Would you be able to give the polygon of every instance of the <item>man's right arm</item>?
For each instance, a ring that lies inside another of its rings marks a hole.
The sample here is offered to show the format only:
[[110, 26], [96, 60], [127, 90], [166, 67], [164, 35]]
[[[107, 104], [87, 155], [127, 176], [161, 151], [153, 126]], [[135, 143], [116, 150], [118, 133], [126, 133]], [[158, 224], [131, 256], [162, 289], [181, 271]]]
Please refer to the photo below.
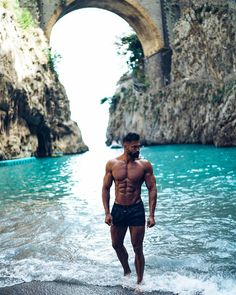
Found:
[[102, 197], [103, 204], [105, 212], [105, 223], [109, 225], [109, 227], [112, 223], [112, 217], [110, 211], [110, 189], [112, 185], [113, 179], [111, 165], [111, 161], [109, 161], [106, 165], [106, 169], [104, 178], [103, 178]]
[[155, 219], [154, 215], [156, 206], [157, 198], [157, 194], [156, 181], [155, 177], [153, 173], [153, 169], [151, 163], [147, 161], [146, 164], [145, 182], [148, 189], [149, 199], [149, 215], [147, 223], [148, 228], [149, 227], [151, 227], [155, 225]]

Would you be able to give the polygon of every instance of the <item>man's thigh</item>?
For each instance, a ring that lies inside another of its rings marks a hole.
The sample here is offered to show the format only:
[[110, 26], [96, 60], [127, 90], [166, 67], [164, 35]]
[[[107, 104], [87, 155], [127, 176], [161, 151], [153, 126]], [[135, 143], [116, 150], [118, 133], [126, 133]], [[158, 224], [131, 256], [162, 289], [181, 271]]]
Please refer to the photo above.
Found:
[[131, 238], [131, 242], [134, 248], [141, 247], [143, 245], [143, 241], [145, 232], [145, 226], [131, 226], [129, 227]]
[[123, 244], [124, 238], [127, 231], [128, 226], [118, 226], [112, 225], [110, 230], [111, 232], [111, 237], [113, 246], [117, 246]]

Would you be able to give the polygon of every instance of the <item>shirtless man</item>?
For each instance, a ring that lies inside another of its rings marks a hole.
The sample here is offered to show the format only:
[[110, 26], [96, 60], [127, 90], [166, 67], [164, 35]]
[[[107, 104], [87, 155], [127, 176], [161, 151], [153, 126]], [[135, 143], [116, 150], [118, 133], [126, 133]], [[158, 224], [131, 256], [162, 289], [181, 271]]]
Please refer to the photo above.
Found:
[[[154, 213], [156, 206], [157, 195], [156, 182], [152, 166], [149, 161], [139, 158], [140, 146], [139, 135], [135, 133], [128, 133], [123, 140], [124, 151], [122, 155], [107, 162], [105, 175], [103, 180], [102, 197], [103, 204], [105, 211], [105, 223], [110, 226], [111, 233], [112, 245], [124, 270], [125, 277], [131, 273], [128, 261], [128, 254], [126, 249], [123, 244], [125, 235], [129, 226], [131, 241], [135, 255], [135, 265], [137, 277], [137, 283], [140, 284], [143, 279], [145, 261], [143, 251], [143, 242], [145, 230], [145, 217], [144, 206], [141, 197], [141, 186], [145, 181], [149, 195], [149, 216], [147, 219], [147, 227], [153, 227], [155, 223]], [[110, 213], [110, 189], [114, 180], [115, 186], [115, 202]]]

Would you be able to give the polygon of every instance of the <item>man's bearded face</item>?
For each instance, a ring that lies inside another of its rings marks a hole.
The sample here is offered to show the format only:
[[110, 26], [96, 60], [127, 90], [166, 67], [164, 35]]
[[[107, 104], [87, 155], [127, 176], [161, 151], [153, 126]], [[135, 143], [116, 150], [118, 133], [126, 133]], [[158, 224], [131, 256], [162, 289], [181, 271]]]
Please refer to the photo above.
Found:
[[140, 142], [138, 141], [133, 141], [129, 143], [128, 143], [127, 147], [127, 151], [129, 156], [134, 159], [138, 159], [139, 158], [140, 150]]

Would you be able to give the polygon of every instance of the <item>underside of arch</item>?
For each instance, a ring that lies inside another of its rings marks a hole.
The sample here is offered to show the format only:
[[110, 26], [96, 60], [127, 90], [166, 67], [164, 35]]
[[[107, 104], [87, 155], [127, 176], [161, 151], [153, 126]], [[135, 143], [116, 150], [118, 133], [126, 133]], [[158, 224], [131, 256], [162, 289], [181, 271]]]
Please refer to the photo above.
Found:
[[126, 21], [133, 28], [137, 35], [142, 45], [145, 57], [148, 57], [154, 54], [160, 50], [163, 46], [163, 41], [160, 33], [154, 22], [145, 9], [139, 4], [134, 0], [117, 0], [113, 1], [109, 0], [79, 0], [75, 1], [65, 1], [65, 5], [57, 9], [52, 16], [49, 21], [46, 28], [46, 35], [49, 37], [53, 26], [60, 18], [73, 11], [78, 9], [85, 8], [99, 8], [107, 10], [114, 13], [118, 15]]

